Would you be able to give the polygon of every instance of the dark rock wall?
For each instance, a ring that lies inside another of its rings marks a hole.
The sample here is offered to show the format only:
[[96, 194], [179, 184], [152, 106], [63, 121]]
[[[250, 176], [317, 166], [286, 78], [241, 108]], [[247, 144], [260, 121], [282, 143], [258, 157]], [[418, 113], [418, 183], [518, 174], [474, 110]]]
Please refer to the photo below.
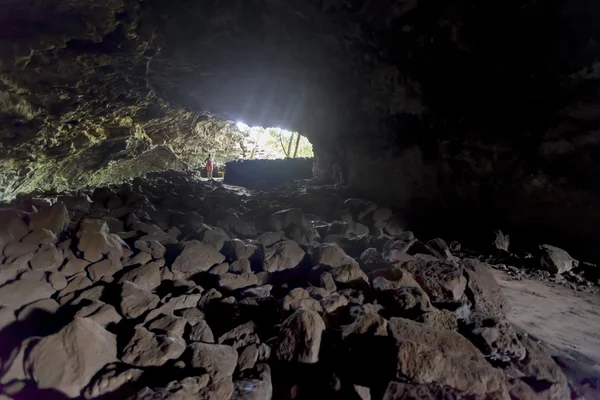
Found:
[[[491, 224], [513, 231], [534, 227], [558, 245], [579, 243], [583, 249], [597, 238], [599, 169], [600, 7], [593, 1], [487, 1], [387, 0], [351, 1], [290, 0], [160, 1], [114, 0], [108, 1], [6, 0], [0, 22], [0, 184], [7, 192], [30, 191], [42, 185], [86, 181], [85, 173], [111, 163], [115, 154], [128, 158], [164, 145], [183, 162], [196, 146], [208, 151], [206, 142], [195, 143], [199, 115], [206, 113], [251, 125], [279, 126], [300, 131], [315, 145], [315, 177], [351, 184], [363, 196], [386, 202], [404, 210], [408, 219], [449, 228]], [[54, 171], [70, 170], [54, 180]]]
[[312, 178], [313, 158], [297, 158], [295, 159], [267, 160], [243, 160], [228, 162], [225, 169], [224, 183], [233, 185], [237, 185], [255, 189], [260, 189], [271, 188], [285, 183], [294, 180], [308, 179]]

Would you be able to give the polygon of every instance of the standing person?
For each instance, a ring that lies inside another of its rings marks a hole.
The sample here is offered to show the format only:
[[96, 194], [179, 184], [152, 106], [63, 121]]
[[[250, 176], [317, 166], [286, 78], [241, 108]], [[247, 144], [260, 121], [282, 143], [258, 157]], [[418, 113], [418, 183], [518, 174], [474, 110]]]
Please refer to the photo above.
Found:
[[214, 178], [213, 177], [213, 163], [214, 165], [213, 159], [211, 154], [209, 152], [209, 154], [206, 160], [205, 159], [207, 176], [210, 179]]

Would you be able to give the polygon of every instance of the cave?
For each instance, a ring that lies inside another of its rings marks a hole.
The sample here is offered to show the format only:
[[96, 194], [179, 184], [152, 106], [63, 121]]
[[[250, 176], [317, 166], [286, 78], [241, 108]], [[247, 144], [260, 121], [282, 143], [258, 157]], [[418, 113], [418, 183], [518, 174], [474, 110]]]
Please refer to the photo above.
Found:
[[[24, 334], [15, 346], [0, 346], [0, 376], [0, 397], [50, 396], [120, 398], [208, 398], [446, 398], [559, 398], [597, 395], [599, 373], [581, 353], [600, 354], [600, 342], [592, 335], [600, 316], [585, 304], [597, 302], [600, 280], [600, 74], [600, 6], [593, 1], [353, 0], [110, 0], [5, 0], [0, 15], [0, 329], [0, 339], [27, 331], [20, 324], [37, 309], [50, 322], [46, 331]], [[284, 157], [261, 156], [247, 140], [250, 126], [297, 132], [279, 143]], [[55, 343], [73, 341], [85, 353], [84, 336], [97, 337], [97, 363], [86, 354], [68, 358]], [[441, 357], [446, 363], [432, 375], [426, 364], [392, 356], [399, 348], [418, 359]], [[552, 314], [550, 305], [528, 310], [536, 301], [522, 281], [541, 297], [564, 297], [552, 305], [568, 316]], [[202, 179], [208, 153], [213, 156], [224, 181]], [[562, 334], [565, 325], [579, 323], [576, 307], [584, 308], [588, 323], [575, 334]], [[52, 373], [48, 353], [68, 366], [61, 376]], [[295, 138], [310, 144], [311, 153], [293, 152]], [[155, 358], [132, 354], [137, 342], [148, 347]], [[79, 374], [69, 362], [74, 358], [88, 360]], [[571, 342], [584, 343], [578, 355], [565, 350]], [[298, 327], [302, 334], [271, 342]], [[170, 329], [178, 328], [177, 340], [167, 346]], [[471, 360], [460, 368], [457, 353]], [[547, 325], [550, 319], [564, 319], [561, 326]], [[556, 344], [552, 332], [570, 342]], [[175, 305], [196, 298], [194, 305]]]

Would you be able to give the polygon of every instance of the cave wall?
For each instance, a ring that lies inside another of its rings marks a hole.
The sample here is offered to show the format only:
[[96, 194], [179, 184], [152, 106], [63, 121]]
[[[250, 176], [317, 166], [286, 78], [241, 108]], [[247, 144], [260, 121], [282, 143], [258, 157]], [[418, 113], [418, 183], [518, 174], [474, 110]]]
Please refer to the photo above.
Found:
[[[314, 176], [323, 181], [338, 181], [352, 186], [360, 194], [402, 209], [414, 228], [467, 232], [482, 225], [547, 236], [557, 245], [576, 243], [583, 251], [597, 239], [599, 158], [600, 5], [586, 0], [542, 2], [527, 0], [478, 2], [466, 0], [287, 0], [232, 0], [192, 2], [184, 0], [113, 0], [100, 3], [89, 0], [6, 0], [0, 22], [0, 186], [5, 194], [91, 182], [96, 172], [118, 164], [137, 173], [135, 158], [160, 152], [161, 157], [190, 165], [216, 141], [200, 124], [208, 119], [242, 121], [250, 125], [275, 126], [300, 131], [310, 139], [315, 151]], [[120, 173], [106, 173], [101, 179], [112, 180]]]

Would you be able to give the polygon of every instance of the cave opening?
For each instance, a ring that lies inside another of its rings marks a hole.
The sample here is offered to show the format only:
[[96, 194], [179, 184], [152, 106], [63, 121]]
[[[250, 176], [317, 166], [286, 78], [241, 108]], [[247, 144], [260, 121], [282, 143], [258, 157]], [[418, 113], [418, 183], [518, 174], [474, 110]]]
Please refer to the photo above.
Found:
[[244, 145], [246, 152], [244, 158], [249, 160], [260, 159], [270, 160], [290, 158], [313, 158], [313, 147], [309, 139], [298, 132], [276, 127], [249, 126], [243, 122], [239, 121], [235, 124], [239, 130], [244, 133]]

